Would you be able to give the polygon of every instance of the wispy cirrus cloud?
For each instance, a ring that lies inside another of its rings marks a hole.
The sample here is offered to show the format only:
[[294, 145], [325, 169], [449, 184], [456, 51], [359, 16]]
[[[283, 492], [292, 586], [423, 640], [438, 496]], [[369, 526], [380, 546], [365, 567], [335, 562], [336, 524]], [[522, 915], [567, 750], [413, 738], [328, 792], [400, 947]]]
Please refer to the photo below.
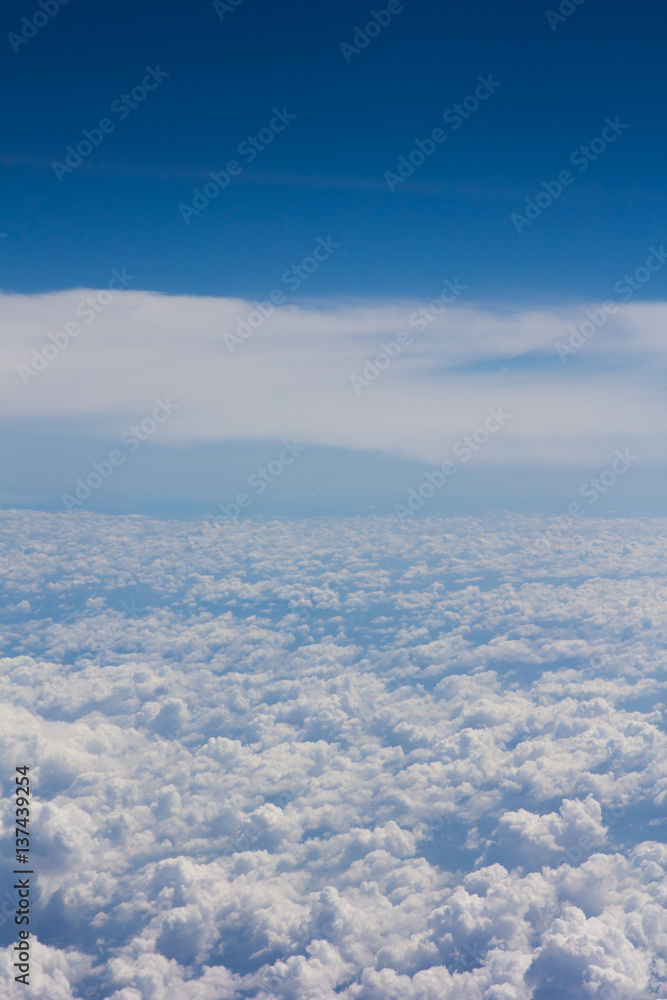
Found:
[[[292, 172], [276, 173], [254, 170], [246, 172], [236, 180], [239, 185], [271, 186], [325, 190], [339, 189], [348, 191], [386, 194], [387, 189], [386, 181], [379, 173], [377, 177], [334, 176], [322, 174], [301, 174]], [[110, 176], [165, 180], [189, 179], [195, 182], [208, 180], [210, 170], [216, 163], [205, 169], [183, 166], [134, 163], [99, 159], [90, 161], [84, 160], [77, 169], [82, 171]], [[499, 198], [510, 201], [521, 196], [522, 189], [518, 187], [490, 186], [467, 182], [426, 182], [411, 179], [399, 190], [442, 198], [453, 198], [474, 201], [484, 201]], [[25, 168], [53, 172], [53, 158], [42, 157], [16, 152], [0, 154], [0, 163], [7, 168]]]

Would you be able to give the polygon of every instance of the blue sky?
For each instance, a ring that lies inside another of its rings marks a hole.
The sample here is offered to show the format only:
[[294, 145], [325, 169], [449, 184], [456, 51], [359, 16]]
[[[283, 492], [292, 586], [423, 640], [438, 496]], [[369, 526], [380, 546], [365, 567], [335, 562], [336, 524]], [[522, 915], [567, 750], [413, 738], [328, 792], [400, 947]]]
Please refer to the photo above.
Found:
[[[389, 511], [426, 463], [440, 465], [456, 438], [501, 402], [508, 378], [520, 414], [503, 454], [480, 456], [474, 507], [558, 508], [620, 448], [649, 442], [628, 488], [634, 513], [653, 513], [661, 495], [657, 439], [665, 425], [658, 381], [665, 290], [663, 152], [658, 4], [641, 4], [628, 31], [626, 9], [592, 0], [547, 8], [535, 4], [426, 6], [414, 0], [385, 7], [317, 0], [286, 8], [251, 0], [232, 5], [112, 4], [52, 6], [38, 7], [3, 12], [5, 86], [13, 95], [3, 135], [0, 273], [4, 296], [6, 400], [0, 418], [14, 443], [5, 446], [7, 475], [0, 503], [58, 509], [69, 480], [85, 473], [88, 453], [100, 454], [163, 393], [174, 392], [184, 408], [150, 444], [151, 460], [165, 469], [133, 486], [126, 468], [90, 504], [96, 510], [194, 511], [237, 494], [248, 474], [236, 457], [264, 449], [269, 460], [284, 435], [301, 435], [323, 468], [286, 503], [290, 512]], [[439, 296], [446, 280], [466, 288], [427, 328], [368, 395], [384, 404], [359, 402], [348, 382], [413, 313]], [[21, 370], [47, 338], [84, 309], [85, 290], [110, 288], [116, 297], [90, 330], [27, 385]], [[273, 293], [281, 308], [235, 353], [221, 340]], [[201, 364], [186, 386], [179, 377], [185, 366], [159, 338], [163, 299], [166, 295], [180, 319], [169, 336]], [[564, 360], [556, 349], [607, 300], [619, 308]], [[190, 501], [180, 501], [181, 459], [189, 467]], [[359, 451], [371, 467], [392, 468], [388, 476], [359, 473]], [[312, 329], [301, 347], [291, 323]], [[130, 275], [116, 295], [112, 274]], [[337, 388], [328, 390], [333, 351]], [[284, 509], [272, 490], [269, 508]], [[223, 404], [240, 393], [229, 413]]]
[[[17, 53], [6, 43], [5, 84], [14, 94], [4, 122], [2, 229], [10, 235], [2, 259], [3, 289], [27, 292], [100, 285], [111, 267], [128, 266], [144, 289], [204, 295], [259, 295], [294, 261], [306, 255], [316, 234], [331, 232], [343, 251], [317, 282], [317, 295], [427, 295], [443, 273], [459, 273], [474, 286], [476, 298], [517, 300], [599, 296], [663, 230], [661, 77], [658, 72], [661, 37], [651, 20], [660, 10], [658, 3], [640, 3], [629, 33], [625, 6], [586, 0], [552, 31], [541, 3], [428, 5], [412, 0], [348, 63], [339, 45], [354, 42], [355, 27], [367, 24], [372, 4], [318, 0], [289, 6], [245, 0], [220, 20], [211, 4], [121, 3], [68, 4]], [[176, 209], [208, 171], [222, 169], [244, 139], [266, 126], [276, 105], [297, 117], [200, 218], [185, 226]], [[528, 232], [518, 236], [508, 216], [565, 167], [572, 152], [599, 135], [609, 115], [629, 127]], [[491, 74], [502, 86], [392, 195], [382, 175], [441, 123], [443, 112], [473, 92], [479, 75]], [[159, 65], [170, 76], [121, 122], [77, 171], [58, 182], [49, 164], [108, 114], [111, 102], [141, 83], [147, 65]], [[19, 30], [26, 5], [3, 13], [3, 35]]]
[[[325, 1000], [492, 1000], [663, 999], [667, 964], [659, 905], [664, 776], [665, 585], [667, 239], [664, 190], [664, 7], [653, 0], [632, 7], [598, 0], [442, 4], [417, 0], [135, 2], [27, 0], [0, 13], [5, 122], [0, 143], [0, 590], [0, 757], [29, 765], [38, 805], [31, 948], [34, 1000], [321, 998]], [[0, 854], [0, 943], [10, 948], [14, 838], [8, 825]], [[0, 983], [14, 976], [9, 950], [1, 951]], [[12, 790], [11, 773], [0, 776], [0, 796]]]

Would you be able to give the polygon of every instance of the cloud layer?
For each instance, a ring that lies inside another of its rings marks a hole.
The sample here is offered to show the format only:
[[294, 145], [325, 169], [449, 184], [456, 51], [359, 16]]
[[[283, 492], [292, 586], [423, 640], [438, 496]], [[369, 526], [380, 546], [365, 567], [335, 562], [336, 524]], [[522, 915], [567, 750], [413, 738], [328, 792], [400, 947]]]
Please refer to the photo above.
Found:
[[[1, 417], [27, 421], [73, 420], [80, 429], [92, 425], [112, 436], [152, 411], [155, 397], [169, 396], [181, 405], [178, 414], [164, 429], [164, 442], [255, 440], [296, 436], [310, 444], [385, 451], [437, 463], [443, 460], [456, 439], [478, 427], [490, 407], [504, 406], [512, 415], [511, 422], [480, 460], [513, 465], [589, 465], [603, 459], [620, 444], [641, 444], [643, 461], [651, 463], [661, 457], [660, 435], [665, 419], [662, 387], [654, 373], [664, 362], [665, 305], [616, 301], [614, 314], [603, 313], [599, 303], [530, 311], [493, 310], [473, 304], [474, 293], [453, 276], [436, 289], [430, 302], [369, 302], [290, 305], [284, 284], [274, 308], [267, 293], [262, 307], [244, 300], [167, 296], [132, 289], [133, 276], [119, 270], [111, 291], [76, 290], [34, 296], [2, 295]], [[566, 344], [580, 329], [577, 348], [561, 359], [556, 344]]]
[[[588, 521], [550, 545], [539, 560], [526, 558], [547, 526], [541, 518], [426, 520], [410, 531], [382, 518], [241, 523], [208, 533], [200, 525], [87, 515], [14, 513], [1, 514], [5, 599], [1, 669], [3, 761], [30, 763], [34, 782], [35, 865], [40, 892], [34, 913], [34, 987], [35, 1000], [222, 1000], [387, 1000], [664, 999], [667, 974], [664, 919], [665, 673], [665, 521]], [[2, 858], [9, 859], [12, 831], [3, 810]], [[11, 989], [8, 948], [0, 957], [0, 975]], [[4, 902], [5, 944], [12, 938], [11, 908]]]

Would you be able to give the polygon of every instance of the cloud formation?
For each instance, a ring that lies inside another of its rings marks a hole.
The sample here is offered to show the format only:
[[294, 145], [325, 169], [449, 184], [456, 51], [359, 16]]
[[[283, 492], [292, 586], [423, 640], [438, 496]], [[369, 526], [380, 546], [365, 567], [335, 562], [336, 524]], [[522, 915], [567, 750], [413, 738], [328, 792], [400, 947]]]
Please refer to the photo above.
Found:
[[479, 460], [514, 465], [594, 464], [620, 445], [642, 441], [642, 461], [654, 462], [660, 454], [659, 434], [665, 418], [662, 391], [653, 373], [664, 360], [664, 303], [621, 303], [598, 330], [593, 323], [575, 356], [562, 361], [557, 350], [600, 304], [513, 311], [485, 308], [474, 303], [474, 290], [453, 274], [434, 291], [431, 302], [289, 303], [289, 289], [279, 281], [273, 306], [269, 290], [259, 301], [171, 296], [131, 290], [136, 277], [119, 268], [108, 289], [2, 296], [1, 416], [27, 421], [66, 420], [94, 426], [113, 436], [131, 420], [142, 417], [156, 397], [171, 396], [182, 406], [178, 417], [165, 428], [165, 442], [279, 439], [296, 436], [310, 444], [379, 450], [440, 463], [458, 437], [476, 428], [489, 407], [505, 406], [513, 421]]
[[[588, 521], [535, 562], [526, 560], [526, 547], [546, 525], [542, 518], [428, 519], [409, 531], [383, 518], [237, 523], [209, 537], [200, 524], [121, 517], [4, 512], [0, 517], [6, 599], [0, 666], [2, 759], [30, 763], [34, 786], [34, 861], [39, 887], [34, 913], [35, 999], [194, 1000], [262, 998], [369, 1000], [604, 998], [643, 1000], [665, 997], [664, 820], [666, 745], [663, 729], [665, 653], [665, 520]], [[9, 991], [12, 977], [7, 948], [0, 955], [0, 976]], [[11, 830], [4, 810], [2, 836], [7, 860]], [[13, 925], [3, 916], [3, 942], [10, 945]]]

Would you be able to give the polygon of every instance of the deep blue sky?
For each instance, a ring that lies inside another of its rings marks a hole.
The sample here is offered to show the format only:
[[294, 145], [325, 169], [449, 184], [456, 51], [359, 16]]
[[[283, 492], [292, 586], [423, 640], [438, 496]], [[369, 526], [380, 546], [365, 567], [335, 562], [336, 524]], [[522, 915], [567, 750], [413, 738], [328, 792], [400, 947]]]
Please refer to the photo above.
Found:
[[[648, 249], [666, 244], [664, 181], [664, 7], [653, 0], [630, 7], [600, 0], [558, 0], [567, 17], [549, 24], [547, 0], [445, 4], [409, 0], [359, 53], [341, 51], [387, 2], [306, 0], [294, 4], [240, 0], [220, 18], [211, 0], [192, 3], [41, 1], [53, 14], [49, 21], [36, 0], [5, 6], [0, 37], [6, 112], [0, 143], [0, 292], [28, 293], [29, 298], [4, 298], [1, 421], [6, 434], [0, 504], [61, 509], [63, 494], [105, 456], [127, 426], [147, 416], [160, 393], [182, 400], [178, 417], [86, 503], [86, 509], [190, 514], [209, 513], [236, 496], [258, 464], [271, 460], [285, 435], [309, 442], [308, 457], [249, 513], [390, 512], [459, 435], [478, 426], [490, 406], [504, 405], [515, 415], [505, 443], [487, 450], [430, 509], [464, 512], [497, 509], [563, 511], [589, 477], [609, 465], [617, 447], [642, 455], [636, 467], [595, 509], [595, 513], [657, 513], [665, 502], [657, 440], [665, 421], [655, 374], [661, 370], [661, 313], [641, 303], [667, 300], [665, 254], [647, 270]], [[397, 299], [428, 302], [454, 277], [466, 286], [460, 319], [444, 317], [406, 350], [379, 389], [355, 397], [348, 379], [375, 350], [400, 310]], [[80, 288], [102, 289], [123, 268], [132, 276], [130, 291], [214, 297], [207, 302], [120, 295], [91, 329], [57, 350], [45, 339], [79, 313]], [[304, 342], [296, 317], [279, 335], [270, 323], [232, 357], [221, 334], [251, 307], [228, 299], [266, 299], [278, 287], [310, 325]], [[570, 319], [581, 326], [595, 302], [604, 326], [564, 364], [554, 346]], [[179, 209], [232, 159], [243, 171], [187, 225]], [[392, 193], [384, 177], [436, 129], [447, 139]], [[106, 118], [112, 128], [75, 169], [58, 179], [52, 167]], [[283, 276], [312, 253], [319, 238], [340, 245], [297, 290]], [[275, 108], [296, 116], [250, 163], [238, 147], [276, 120]], [[608, 323], [598, 304], [622, 296], [617, 283], [638, 268], [644, 274], [625, 312]], [[465, 120], [445, 114], [491, 77], [495, 90]], [[123, 109], [117, 101], [141, 84], [149, 67], [168, 75], [136, 106]], [[46, 345], [53, 361], [27, 384], [18, 368]], [[510, 216], [524, 214], [529, 197], [544, 208], [519, 234]], [[567, 169], [571, 181], [550, 204], [543, 188]], [[345, 319], [350, 300], [377, 314], [381, 319]], [[590, 146], [594, 157], [582, 172], [579, 148]], [[42, 302], [32, 294], [62, 293]]]
[[[136, 277], [135, 288], [219, 296], [261, 296], [277, 285], [284, 270], [308, 255], [317, 236], [331, 234], [342, 247], [303, 291], [314, 296], [430, 296], [444, 276], [460, 275], [477, 301], [553, 302], [606, 296], [611, 283], [642, 261], [647, 247], [663, 235], [662, 155], [664, 10], [656, 1], [628, 5], [586, 0], [551, 31], [542, 2], [439, 4], [407, 0], [401, 13], [348, 64], [340, 49], [374, 8], [367, 0], [311, 0], [290, 4], [245, 0], [221, 22], [211, 3], [71, 1], [16, 54], [6, 37], [39, 8], [28, 2], [7, 6], [2, 14], [3, 90], [8, 96], [2, 139], [3, 198], [0, 208], [0, 285], [6, 292], [105, 286], [111, 268], [127, 267]], [[298, 116], [189, 227], [177, 211], [209, 171], [222, 169], [242, 140], [268, 124], [274, 105]], [[395, 194], [388, 191], [382, 175], [441, 123], [443, 111], [472, 92], [479, 76], [491, 73], [502, 85]], [[524, 233], [517, 235], [509, 216], [568, 164], [569, 153], [599, 135], [608, 115], [630, 126]], [[157, 89], [116, 128], [78, 169], [59, 183], [49, 164], [107, 115], [112, 101], [141, 82], [147, 65], [158, 65], [170, 75]], [[640, 297], [664, 296], [663, 278], [650, 283]]]

